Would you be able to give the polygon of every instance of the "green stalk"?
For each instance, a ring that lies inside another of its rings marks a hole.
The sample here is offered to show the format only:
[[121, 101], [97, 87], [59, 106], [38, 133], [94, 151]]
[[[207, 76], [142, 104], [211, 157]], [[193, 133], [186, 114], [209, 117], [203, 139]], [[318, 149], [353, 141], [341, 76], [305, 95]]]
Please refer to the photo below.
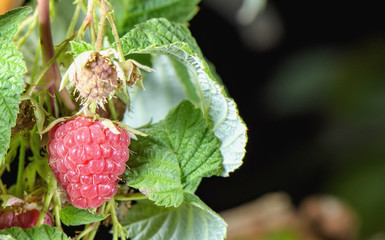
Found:
[[109, 200], [107, 207], [107, 211], [109, 211], [112, 220], [113, 228], [113, 240], [118, 240], [119, 237], [124, 240], [126, 240], [126, 234], [125, 230], [120, 223], [117, 217], [117, 216], [115, 208], [115, 202], [114, 198], [113, 198]]
[[93, 240], [95, 238], [97, 231], [98, 227], [99, 229], [100, 223], [101, 222], [95, 222], [97, 223], [92, 223], [91, 225], [91, 229], [90, 227], [91, 231], [90, 230], [89, 235], [84, 239], [87, 240]]
[[17, 175], [16, 190], [16, 196], [20, 198], [23, 198], [24, 182], [24, 177], [25, 159], [26, 144], [24, 141], [20, 141], [19, 156], [18, 171]]
[[61, 224], [60, 216], [61, 202], [60, 196], [58, 191], [55, 191], [54, 197], [53, 199], [54, 207], [53, 211], [55, 220], [55, 224], [58, 229], [62, 231], [63, 231]]
[[27, 93], [30, 97], [36, 87], [45, 76], [47, 72], [55, 62], [60, 55], [66, 50], [69, 44], [69, 40], [70, 41], [73, 39], [71, 38], [69, 39], [67, 39], [64, 44], [63, 44], [52, 58], [48, 61], [35, 79], [31, 79], [30, 87], [27, 89]]
[[[35, 10], [34, 14], [31, 17], [27, 23], [26, 21], [26, 26], [28, 26], [28, 30], [27, 31], [23, 36], [19, 38], [16, 44], [19, 49], [23, 44], [24, 44], [27, 39], [31, 34], [34, 30], [36, 26], [38, 18], [38, 11]], [[20, 29], [23, 27], [21, 26], [19, 29]]]
[[[76, 239], [80, 239], [85, 236], [86, 236], [85, 240], [92, 240], [94, 239], [98, 229], [100, 225], [100, 222], [95, 223], [87, 224], [84, 230], [78, 235]], [[102, 203], [104, 204], [100, 207], [98, 212], [102, 214], [105, 214], [105, 211], [106, 203]], [[87, 236], [85, 235], [90, 234]]]
[[47, 91], [45, 91], [43, 97], [44, 97], [43, 99], [44, 103], [47, 107], [47, 112], [51, 115], [53, 116], [52, 111], [53, 110], [50, 104], [50, 95], [49, 97], [50, 93]]
[[103, 33], [106, 17], [108, 10], [106, 5], [104, 1], [102, 0], [101, 0], [100, 21], [99, 20], [98, 31], [96, 43], [96, 51], [100, 51], [102, 46], [103, 37]]
[[112, 99], [108, 99], [108, 102], [111, 114], [112, 120], [118, 120], [118, 116], [115, 108], [114, 103]]
[[114, 36], [117, 49], [119, 56], [119, 61], [121, 62], [125, 61], [124, 55], [122, 49], [122, 44], [121, 46], [119, 35], [115, 24], [114, 21], [112, 13], [108, 13], [107, 16], [107, 18], [109, 22], [112, 29], [113, 36]]
[[[36, 80], [34, 80], [36, 76], [38, 69], [39, 61], [40, 57], [41, 45], [38, 45], [36, 50], [34, 60], [33, 67], [31, 72], [31, 76], [30, 83], [34, 82]], [[28, 92], [31, 87], [30, 85], [28, 89], [27, 90], [27, 94]], [[32, 89], [29, 95], [32, 94], [33, 90], [34, 89]]]
[[77, 5], [73, 16], [71, 22], [67, 31], [66, 38], [70, 38], [74, 30], [79, 17], [80, 12], [81, 8], [81, 4], [82, 0], [78, 0], [77, 3]]
[[42, 209], [38, 220], [36, 225], [38, 226], [43, 224], [44, 222], [45, 215], [46, 215], [51, 202], [52, 198], [55, 193], [57, 187], [57, 183], [51, 172], [49, 174], [49, 180], [48, 185], [47, 192], [45, 196]]
[[2, 181], [1, 177], [1, 173], [0, 176], [0, 192], [1, 194], [5, 194], [6, 195], [7, 194], [7, 190], [5, 186]]
[[94, 8], [93, 11], [92, 17], [92, 21], [90, 23], [89, 34], [90, 32], [91, 44], [93, 46], [95, 46], [95, 44], [97, 36], [96, 37], [95, 23], [98, 22], [96, 10], [96, 8]]
[[93, 231], [92, 225], [91, 224], [87, 224], [85, 228], [76, 238], [76, 239], [80, 239], [82, 238], [92, 231]]
[[80, 27], [78, 32], [77, 39], [83, 40], [85, 34], [85, 30], [92, 20], [93, 18], [93, 14], [94, 4], [95, 0], [88, 0], [87, 8], [87, 12], [86, 16], [83, 21], [82, 25]]
[[146, 198], [148, 197], [141, 193], [131, 193], [127, 194], [116, 194], [114, 197], [115, 200], [120, 201], [130, 201], [139, 200], [148, 199]]

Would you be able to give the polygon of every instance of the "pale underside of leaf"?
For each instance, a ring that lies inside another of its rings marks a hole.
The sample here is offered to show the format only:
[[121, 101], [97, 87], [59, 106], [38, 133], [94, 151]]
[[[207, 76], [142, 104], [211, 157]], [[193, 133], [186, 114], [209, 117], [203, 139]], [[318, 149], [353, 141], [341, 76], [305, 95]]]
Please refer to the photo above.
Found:
[[211, 76], [207, 72], [205, 67], [202, 62], [197, 56], [188, 54], [183, 48], [185, 45], [179, 45], [175, 44], [172, 45], [145, 49], [138, 51], [141, 53], [156, 53], [168, 55], [183, 63], [189, 70], [194, 77], [195, 84], [197, 92], [204, 101], [201, 101], [201, 105], [205, 115], [208, 115], [212, 121], [212, 129], [214, 133], [222, 143], [220, 148], [224, 161], [223, 160], [224, 171], [221, 176], [226, 176], [240, 166], [245, 153], [246, 137], [246, 128], [238, 114], [235, 103], [232, 99], [225, 97], [222, 93], [223, 89], [215, 81], [211, 80]]
[[240, 166], [245, 153], [245, 147], [247, 140], [246, 131], [246, 127], [239, 115], [234, 101], [226, 96], [223, 87], [216, 82], [195, 41], [186, 27], [178, 24], [174, 24], [164, 19], [154, 19], [138, 25], [131, 31], [122, 38], [123, 50], [126, 54], [133, 53], [162, 54], [169, 56], [184, 64], [190, 73], [191, 79], [197, 93], [201, 100], [200, 105], [205, 115], [210, 121], [212, 129], [216, 137], [222, 142], [220, 150], [223, 157], [223, 164], [224, 170], [221, 175], [226, 176]]
[[177, 105], [179, 102], [187, 97], [184, 92], [183, 87], [176, 75], [176, 73], [172, 67], [170, 67], [170, 59], [166, 56], [161, 55], [152, 57], [152, 67], [156, 69], [156, 72], [150, 73], [143, 72], [143, 83], [146, 90], [144, 91], [135, 86], [128, 89], [131, 101], [130, 104], [130, 111], [126, 111], [123, 120], [124, 123], [135, 128], [141, 127], [149, 123], [156, 123], [164, 119], [170, 109]]

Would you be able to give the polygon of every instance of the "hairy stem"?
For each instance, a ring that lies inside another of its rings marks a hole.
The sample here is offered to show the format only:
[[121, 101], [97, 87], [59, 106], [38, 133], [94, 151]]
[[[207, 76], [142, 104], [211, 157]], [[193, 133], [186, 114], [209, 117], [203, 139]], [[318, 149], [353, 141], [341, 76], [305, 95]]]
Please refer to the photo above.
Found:
[[94, 46], [95, 46], [95, 44], [97, 36], [95, 28], [95, 24], [99, 21], [98, 20], [96, 12], [96, 8], [93, 9], [92, 21], [90, 22], [89, 33], [90, 31], [91, 45]]
[[114, 22], [114, 15], [113, 17], [112, 13], [108, 13], [110, 14], [107, 14], [107, 18], [109, 22], [112, 29], [113, 36], [114, 36], [117, 49], [119, 56], [119, 61], [123, 62], [124, 61], [125, 61], [124, 55], [122, 49], [122, 44], [121, 46], [119, 35], [116, 26]]
[[106, 17], [108, 10], [106, 5], [104, 1], [102, 0], [101, 1], [101, 16], [98, 28], [98, 32], [96, 44], [96, 51], [100, 51], [102, 46], [103, 37], [103, 33]]
[[25, 159], [26, 143], [23, 141], [20, 142], [19, 156], [18, 171], [17, 175], [16, 188], [16, 196], [20, 198], [24, 197], [23, 196], [24, 184], [24, 177]]
[[[40, 38], [42, 54], [43, 65], [47, 64], [55, 54], [52, 39], [50, 19], [49, 4], [49, 0], [39, 0], [37, 1], [39, 16], [39, 26]], [[60, 86], [60, 82], [61, 78], [59, 69], [57, 63], [53, 62], [51, 66], [45, 74], [45, 80], [42, 86], [47, 87], [54, 86], [54, 88], [58, 90]], [[59, 94], [63, 102], [68, 109], [72, 111], [76, 108], [70, 97], [70, 96], [66, 90], [62, 90]], [[52, 106], [52, 100], [51, 102], [52, 111], [54, 114], [54, 103]], [[54, 91], [50, 89], [51, 95]]]

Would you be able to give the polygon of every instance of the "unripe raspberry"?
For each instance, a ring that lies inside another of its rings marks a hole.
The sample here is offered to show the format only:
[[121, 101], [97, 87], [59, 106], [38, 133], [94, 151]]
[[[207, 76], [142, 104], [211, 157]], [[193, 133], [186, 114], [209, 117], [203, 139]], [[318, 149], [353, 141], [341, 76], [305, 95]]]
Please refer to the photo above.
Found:
[[120, 134], [113, 133], [109, 128], [105, 128], [101, 122], [92, 120], [88, 118], [78, 117], [76, 119], [57, 124], [49, 133], [50, 140], [47, 146], [49, 154], [48, 158], [49, 164], [55, 177], [67, 194], [67, 197], [71, 204], [79, 208], [92, 208], [100, 206], [114, 196], [117, 190], [118, 177], [125, 171], [126, 166], [125, 164], [129, 157], [129, 152], [128, 147], [130, 143], [130, 138], [128, 132], [117, 126], [116, 127]]
[[101, 55], [97, 52], [93, 52], [89, 57], [84, 67], [82, 68], [80, 67], [76, 69], [75, 76], [76, 88], [79, 92], [82, 97], [90, 100], [101, 101], [107, 98], [110, 94], [114, 92], [119, 83], [119, 81], [116, 68], [112, 62], [109, 58]]

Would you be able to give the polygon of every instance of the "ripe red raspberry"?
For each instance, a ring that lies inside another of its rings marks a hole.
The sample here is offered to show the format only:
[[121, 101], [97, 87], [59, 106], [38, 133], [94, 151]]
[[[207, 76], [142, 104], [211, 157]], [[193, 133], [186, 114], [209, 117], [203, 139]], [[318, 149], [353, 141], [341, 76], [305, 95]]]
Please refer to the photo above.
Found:
[[71, 204], [79, 208], [93, 208], [98, 207], [114, 196], [117, 190], [118, 177], [125, 171], [126, 166], [125, 164], [129, 157], [129, 152], [128, 147], [130, 143], [130, 138], [128, 132], [116, 126], [120, 134], [115, 134], [109, 129], [104, 127], [101, 122], [81, 117], [77, 117], [76, 119], [57, 124], [49, 133], [50, 139], [48, 146], [48, 161], [55, 177], [67, 194], [67, 197]]

